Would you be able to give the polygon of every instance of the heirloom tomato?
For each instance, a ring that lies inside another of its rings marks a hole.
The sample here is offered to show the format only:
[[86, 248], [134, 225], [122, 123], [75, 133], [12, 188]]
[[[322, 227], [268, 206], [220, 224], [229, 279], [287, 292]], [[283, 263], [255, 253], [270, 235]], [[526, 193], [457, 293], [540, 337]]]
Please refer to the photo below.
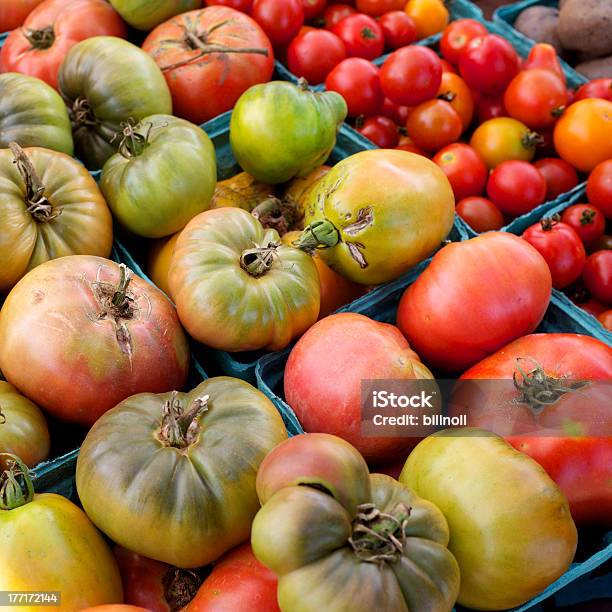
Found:
[[367, 117], [378, 114], [384, 99], [380, 81], [380, 71], [373, 63], [362, 58], [347, 58], [338, 64], [326, 77], [325, 86], [327, 90], [339, 93], [344, 99], [348, 108], [348, 115], [353, 118], [362, 115]]
[[546, 197], [547, 184], [543, 176], [534, 166], [527, 162], [519, 160], [508, 160], [498, 164], [488, 177], [487, 186], [487, 195], [503, 213], [513, 216], [525, 214], [544, 202]]
[[578, 176], [575, 169], [567, 162], [558, 158], [542, 158], [533, 164], [543, 176], [547, 184], [546, 197], [547, 201], [553, 200], [563, 193], [567, 192], [574, 188], [579, 182]]
[[488, 231], [501, 229], [504, 225], [504, 217], [502, 213], [491, 200], [483, 197], [473, 196], [465, 198], [457, 203], [456, 208], [457, 213], [475, 232], [480, 233]]
[[160, 288], [168, 296], [172, 299], [168, 278], [171, 261], [175, 246], [180, 232], [178, 232], [172, 236], [153, 242], [150, 248], [148, 260], [147, 273], [156, 286]]
[[460, 201], [469, 196], [478, 196], [483, 193], [487, 179], [487, 168], [474, 149], [464, 143], [454, 143], [440, 150], [432, 159], [442, 170], [448, 178], [454, 193], [456, 202]]
[[12, 30], [21, 26], [32, 10], [45, 0], [0, 0], [0, 30], [3, 32]]
[[593, 169], [588, 178], [586, 192], [589, 202], [600, 209], [608, 219], [612, 219], [612, 159], [600, 163]]
[[612, 250], [601, 250], [591, 254], [587, 259], [584, 267], [583, 278], [586, 286], [590, 293], [597, 299], [608, 304], [612, 304]]
[[469, 43], [473, 38], [485, 36], [488, 32], [485, 26], [475, 19], [458, 19], [449, 24], [444, 30], [439, 44], [441, 53], [444, 58], [453, 64], [457, 66], [461, 54]]
[[586, 247], [596, 244], [595, 243], [604, 235], [606, 222], [603, 212], [596, 207], [590, 204], [575, 204], [564, 210], [561, 216], [561, 221], [571, 226], [578, 235]]
[[156, 0], [154, 3], [149, 0], [109, 0], [110, 4], [114, 7], [128, 24], [137, 29], [146, 31], [150, 30], [162, 22], [182, 13], [197, 8], [201, 5], [201, 0]]

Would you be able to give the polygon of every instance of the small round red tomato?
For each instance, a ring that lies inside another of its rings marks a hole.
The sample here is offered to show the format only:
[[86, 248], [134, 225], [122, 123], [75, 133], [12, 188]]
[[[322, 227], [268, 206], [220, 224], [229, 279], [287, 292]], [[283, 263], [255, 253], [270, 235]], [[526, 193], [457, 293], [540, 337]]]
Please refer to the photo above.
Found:
[[327, 4], [327, 0], [302, 0], [302, 2], [304, 13], [304, 19], [307, 21], [316, 17], [321, 14]]
[[361, 134], [376, 144], [379, 148], [392, 148], [396, 147], [399, 141], [399, 133], [398, 128], [392, 119], [380, 115], [367, 118], [357, 129]]
[[379, 22], [383, 32], [386, 48], [391, 49], [397, 49], [409, 45], [417, 39], [417, 30], [414, 21], [404, 12], [400, 10], [386, 13], [380, 17]]
[[455, 74], [457, 74], [457, 71], [451, 63], [446, 60], [442, 58], [440, 60], [442, 67], [443, 73], [447, 73], [447, 72]]
[[461, 54], [471, 40], [477, 37], [482, 37], [488, 34], [486, 27], [481, 23], [473, 19], [459, 19], [449, 24], [444, 30], [439, 44], [441, 53], [444, 58], [453, 64], [457, 65]]
[[530, 163], [517, 160], [511, 160], [503, 162], [496, 167], [489, 177], [487, 185], [487, 193], [490, 199], [505, 213], [512, 216], [518, 216], [526, 213], [545, 201], [546, 191], [546, 181], [540, 172]]
[[356, 11], [353, 7], [346, 4], [330, 4], [324, 10], [322, 16], [322, 21], [324, 28], [330, 30], [342, 20], [347, 17], [356, 13]]
[[596, 79], [584, 84], [577, 89], [575, 93], [574, 100], [575, 102], [589, 98], [601, 98], [607, 100], [612, 101], [612, 78], [599, 78], [601, 79]]
[[600, 323], [608, 330], [612, 331], [612, 309], [609, 309], [597, 315], [597, 317]]
[[[589, 298], [585, 301], [580, 301], [573, 299], [574, 303], [582, 309], [588, 313], [596, 317], [600, 314], [608, 309], [608, 305], [605, 304], [593, 298]], [[585, 290], [585, 292], [588, 296], [588, 291]]]
[[488, 120], [503, 117], [508, 117], [508, 113], [504, 107], [503, 96], [490, 96], [480, 95], [475, 98], [475, 107], [476, 117], [479, 123], [483, 123]]
[[527, 229], [521, 236], [539, 251], [549, 266], [554, 288], [559, 289], [565, 288], [579, 278], [585, 265], [586, 255], [583, 243], [572, 227], [553, 218], [546, 218]]
[[443, 170], [449, 180], [457, 202], [471, 196], [477, 196], [483, 193], [487, 180], [488, 170], [476, 151], [468, 145], [460, 143], [456, 143], [443, 148], [433, 157], [433, 161]]
[[332, 30], [344, 43], [346, 48], [347, 57], [359, 57], [371, 60], [381, 55], [384, 50], [384, 38], [382, 29], [378, 23], [371, 17], [361, 14], [355, 14], [347, 17], [337, 24]]
[[411, 111], [411, 107], [397, 105], [389, 99], [385, 98], [380, 109], [380, 114], [390, 118], [399, 126], [405, 126], [408, 118]]
[[326, 90], [339, 92], [344, 98], [347, 104], [349, 116], [356, 117], [360, 115], [371, 116], [378, 113], [383, 101], [384, 97], [381, 87], [379, 69], [369, 61], [362, 58], [347, 58], [335, 67], [328, 75], [325, 81]]
[[426, 157], [430, 157], [430, 155], [424, 151], [414, 143], [410, 137], [406, 136], [400, 136], [399, 144], [395, 148], [399, 150], [402, 150], [417, 154]]
[[458, 140], [463, 129], [460, 116], [450, 104], [443, 100], [436, 99], [422, 103], [411, 112], [407, 122], [408, 133], [417, 146], [427, 151], [434, 152]]
[[537, 161], [533, 164], [540, 172], [544, 178], [547, 185], [546, 200], [551, 200], [575, 187], [579, 181], [576, 171], [568, 162], [558, 158], [550, 158], [546, 157]]
[[288, 44], [298, 33], [304, 22], [304, 10], [301, 0], [254, 0], [251, 15], [256, 22], [260, 25], [274, 46], [280, 46]]
[[593, 244], [590, 249], [590, 252], [595, 252], [601, 250], [612, 250], [612, 235], [608, 234], [605, 234]]
[[403, 10], [407, 0], [356, 0], [355, 4], [358, 11], [374, 17], [379, 17], [382, 15], [391, 11], [398, 11]]
[[590, 204], [576, 204], [569, 207], [562, 213], [561, 220], [573, 228], [587, 247], [593, 244], [603, 236], [605, 229], [605, 218], [601, 210]]
[[442, 68], [439, 57], [429, 48], [421, 46], [408, 46], [393, 52], [384, 63], [380, 73], [382, 86], [384, 94], [394, 102], [401, 105], [414, 106], [434, 98], [440, 86], [442, 75]]
[[205, 6], [224, 6], [229, 7], [247, 14], [252, 10], [253, 0], [205, 0]]
[[500, 95], [519, 71], [520, 59], [510, 42], [495, 34], [488, 34], [471, 40], [461, 54], [459, 62], [459, 69], [461, 75], [472, 89], [487, 95]]
[[475, 232], [480, 233], [487, 231], [499, 230], [504, 224], [504, 218], [502, 213], [491, 200], [482, 197], [473, 196], [461, 200], [456, 207], [456, 212]]
[[612, 219], [612, 158], [600, 163], [593, 169], [588, 178], [586, 191], [589, 202], [603, 211], [606, 218]]
[[590, 255], [587, 259], [584, 267], [583, 276], [584, 283], [591, 294], [597, 299], [607, 304], [612, 304], [612, 250], [601, 250]]
[[467, 129], [471, 123], [474, 111], [474, 101], [471, 91], [465, 82], [459, 75], [447, 72], [443, 72], [437, 97], [450, 103], [452, 107], [456, 110], [461, 119], [463, 130]]
[[330, 71], [346, 57], [346, 52], [344, 44], [340, 38], [330, 31], [319, 29], [314, 29], [304, 32], [293, 39], [288, 48], [287, 55], [287, 64], [290, 71], [298, 77], [303, 77], [311, 84], [322, 84]]

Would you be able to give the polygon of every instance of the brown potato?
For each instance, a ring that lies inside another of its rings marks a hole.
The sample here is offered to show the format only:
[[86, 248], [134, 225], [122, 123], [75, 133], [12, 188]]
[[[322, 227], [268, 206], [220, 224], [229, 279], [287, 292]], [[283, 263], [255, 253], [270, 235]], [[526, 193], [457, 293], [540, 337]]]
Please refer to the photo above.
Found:
[[584, 76], [590, 79], [605, 78], [612, 78], [612, 55], [609, 56], [581, 63], [576, 66], [576, 70]]
[[612, 54], [612, 0], [566, 0], [559, 14], [558, 27], [558, 34], [563, 47], [600, 57]]
[[557, 33], [557, 28], [559, 11], [552, 7], [538, 6], [534, 6], [526, 9], [519, 14], [514, 24], [514, 28], [529, 38], [539, 43], [542, 42], [550, 44], [561, 54], [562, 48], [561, 42]]

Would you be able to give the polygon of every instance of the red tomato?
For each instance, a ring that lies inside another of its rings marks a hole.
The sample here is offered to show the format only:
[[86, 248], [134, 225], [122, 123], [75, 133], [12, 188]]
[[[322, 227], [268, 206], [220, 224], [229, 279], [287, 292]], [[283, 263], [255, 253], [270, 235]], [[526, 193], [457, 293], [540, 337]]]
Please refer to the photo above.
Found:
[[12, 30], [22, 25], [27, 17], [35, 7], [36, 7], [44, 0], [0, 0], [0, 31], [3, 32]]
[[471, 123], [474, 112], [474, 101], [471, 91], [465, 82], [459, 75], [447, 72], [443, 72], [440, 86], [438, 92], [437, 97], [450, 103], [459, 115], [461, 119], [463, 130], [467, 129]]
[[612, 304], [612, 250], [601, 250], [592, 254], [588, 257], [584, 266], [583, 277], [584, 283], [591, 294], [597, 299], [607, 304]]
[[488, 232], [470, 240], [447, 244], [434, 255], [428, 267], [405, 292], [398, 307], [397, 324], [410, 343], [426, 364], [451, 372], [463, 371], [520, 336], [533, 332], [540, 322], [548, 306], [551, 294], [551, 276], [547, 264], [537, 250], [517, 236], [504, 232]]
[[612, 250], [612, 235], [608, 234], [604, 234], [600, 239], [596, 241], [594, 245], [590, 248], [590, 252], [594, 252], [600, 250]]
[[608, 309], [597, 316], [600, 323], [608, 330], [612, 331], [612, 309]]
[[302, 2], [304, 13], [304, 19], [307, 21], [312, 19], [316, 17], [322, 13], [327, 4], [327, 0], [302, 0]]
[[417, 30], [414, 21], [404, 12], [400, 10], [386, 13], [380, 17], [379, 22], [383, 32], [386, 48], [391, 49], [397, 49], [409, 45], [417, 39]]
[[546, 200], [551, 200], [575, 187], [579, 181], [576, 171], [568, 162], [558, 158], [543, 158], [533, 164], [540, 172], [547, 183]]
[[457, 214], [477, 233], [481, 233], [487, 231], [498, 230], [502, 228], [504, 224], [504, 219], [503, 215], [493, 202], [483, 197], [468, 197], [458, 202], [456, 209]]
[[457, 72], [453, 65], [451, 63], [444, 59], [440, 59], [440, 60], [442, 67], [443, 73], [450, 73], [457, 74]]
[[[582, 309], [593, 316], [598, 317], [602, 313], [608, 309], [608, 305], [601, 302], [592, 298], [590, 298], [585, 301], [580, 301], [573, 299], [574, 303]], [[585, 290], [585, 292], [588, 296], [588, 291]]]
[[487, 193], [490, 199], [506, 214], [513, 216], [518, 216], [526, 213], [545, 201], [546, 193], [546, 181], [540, 172], [530, 163], [518, 160], [511, 160], [503, 162], [496, 167], [489, 177], [487, 185]]
[[411, 111], [410, 107], [397, 105], [386, 97], [380, 109], [381, 114], [391, 119], [399, 126], [405, 126], [408, 118]]
[[347, 16], [331, 30], [344, 42], [348, 57], [359, 57], [371, 60], [376, 58], [382, 54], [384, 50], [384, 38], [382, 29], [378, 23], [372, 18], [366, 15], [358, 14]]
[[459, 19], [449, 24], [444, 30], [439, 44], [441, 53], [444, 58], [453, 64], [458, 65], [460, 56], [471, 40], [477, 37], [482, 37], [488, 34], [486, 27], [481, 23], [473, 19]]
[[500, 36], [493, 34], [472, 39], [461, 54], [459, 62], [459, 69], [461, 75], [472, 89], [487, 95], [500, 95], [519, 71], [520, 61], [519, 57], [511, 44]]
[[346, 52], [344, 44], [340, 38], [331, 32], [323, 29], [315, 29], [304, 32], [293, 39], [288, 48], [287, 57], [288, 68], [294, 74], [300, 77], [304, 77], [311, 84], [319, 84], [323, 82], [330, 71], [346, 57]]
[[483, 123], [488, 120], [500, 117], [508, 117], [508, 113], [504, 106], [503, 96], [491, 96], [479, 95], [475, 101], [476, 116], [479, 123]]
[[251, 14], [254, 20], [259, 24], [274, 46], [280, 46], [288, 44], [298, 33], [304, 22], [304, 10], [301, 0], [254, 0]]
[[455, 143], [442, 149], [433, 157], [433, 161], [443, 170], [450, 182], [457, 202], [469, 196], [477, 196], [483, 193], [487, 180], [488, 172], [484, 163], [476, 151], [467, 144]]
[[399, 150], [402, 150], [417, 154], [426, 157], [430, 158], [430, 155], [424, 151], [414, 143], [410, 137], [406, 136], [400, 136], [399, 144], [395, 148]]
[[554, 288], [561, 289], [568, 286], [580, 277], [586, 261], [586, 253], [580, 237], [571, 226], [550, 218], [546, 218], [541, 221], [529, 227], [522, 235], [545, 259], [550, 269]]
[[391, 11], [402, 11], [406, 3], [406, 0], [356, 0], [356, 7], [358, 11], [374, 17], [379, 17], [382, 15]]
[[442, 68], [438, 56], [429, 48], [415, 45], [402, 48], [392, 53], [381, 67], [381, 82], [384, 94], [394, 102], [401, 105], [415, 106], [435, 97], [440, 85], [442, 77]]
[[349, 116], [356, 117], [360, 115], [369, 116], [377, 114], [383, 102], [384, 97], [381, 86], [379, 71], [377, 67], [369, 61], [362, 58], [348, 58], [336, 66], [328, 75], [325, 81], [326, 90], [339, 92], [344, 98], [347, 104]]
[[251, 12], [253, 0], [205, 0], [205, 6], [217, 6], [215, 5], [225, 6], [229, 7], [247, 14]]
[[364, 136], [376, 144], [379, 148], [392, 148], [396, 147], [399, 141], [399, 134], [398, 127], [391, 118], [378, 115], [367, 118], [357, 130]]
[[612, 219], [612, 158], [600, 163], [593, 169], [588, 178], [586, 191], [589, 202], [600, 209], [608, 219]]
[[322, 16], [322, 21], [324, 28], [330, 30], [343, 19], [348, 16], [355, 14], [357, 12], [353, 7], [346, 4], [330, 4], [324, 10]]
[[575, 93], [574, 102], [588, 98], [601, 98], [612, 102], [612, 78], [599, 78], [588, 82], [579, 87]]
[[576, 204], [569, 207], [563, 211], [561, 218], [562, 222], [571, 226], [579, 236], [586, 247], [593, 244], [602, 237], [605, 231], [605, 218], [601, 210], [590, 204]]
[[277, 600], [277, 579], [274, 573], [258, 561], [253, 554], [250, 544], [247, 542], [225, 554], [221, 559], [216, 562], [211, 573], [203, 583], [195, 597], [183, 612], [232, 612], [242, 610], [253, 612], [280, 612]]
[[411, 112], [407, 122], [408, 133], [417, 146], [427, 151], [434, 152], [458, 140], [463, 130], [461, 119], [451, 104], [443, 100], [436, 99], [422, 103]]
[[523, 61], [522, 70], [527, 70], [536, 68], [549, 70], [557, 75], [562, 81], [565, 86], [566, 80], [565, 74], [561, 66], [556, 50], [552, 45], [545, 43], [536, 43], [531, 49], [527, 58]]

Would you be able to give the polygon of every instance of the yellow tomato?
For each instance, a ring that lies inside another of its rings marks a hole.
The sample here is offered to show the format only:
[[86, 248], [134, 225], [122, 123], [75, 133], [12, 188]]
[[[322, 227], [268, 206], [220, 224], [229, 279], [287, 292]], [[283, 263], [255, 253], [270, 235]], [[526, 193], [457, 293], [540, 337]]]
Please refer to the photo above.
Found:
[[168, 276], [172, 255], [180, 232], [178, 232], [170, 237], [157, 240], [153, 242], [149, 254], [147, 272], [149, 277], [154, 283], [158, 287], [171, 298], [172, 298], [168, 281]]
[[449, 13], [442, 0], [409, 0], [405, 7], [404, 11], [414, 20], [417, 30], [417, 35], [419, 39], [425, 38], [441, 32], [449, 22]]

